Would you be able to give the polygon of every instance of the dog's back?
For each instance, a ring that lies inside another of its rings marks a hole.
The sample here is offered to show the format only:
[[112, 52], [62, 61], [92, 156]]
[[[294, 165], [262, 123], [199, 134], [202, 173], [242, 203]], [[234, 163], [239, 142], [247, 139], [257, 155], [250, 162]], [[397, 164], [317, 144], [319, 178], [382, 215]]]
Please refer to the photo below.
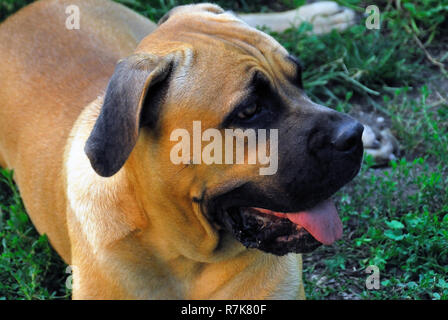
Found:
[[[82, 0], [59, 1], [37, 1], [0, 24], [0, 166], [15, 169], [15, 178], [26, 206], [39, 232], [49, 234], [54, 247], [66, 260], [70, 258], [66, 228], [60, 228], [65, 224], [65, 196], [54, 194], [63, 192], [61, 172], [64, 148], [70, 129], [83, 107], [103, 93], [117, 60], [130, 54], [141, 39], [156, 27], [153, 23], [122, 6], [112, 2], [101, 0]], [[80, 29], [69, 30], [66, 26], [66, 21], [69, 16], [65, 9], [71, 4], [79, 7]], [[54, 203], [54, 199], [59, 199], [59, 203]]]

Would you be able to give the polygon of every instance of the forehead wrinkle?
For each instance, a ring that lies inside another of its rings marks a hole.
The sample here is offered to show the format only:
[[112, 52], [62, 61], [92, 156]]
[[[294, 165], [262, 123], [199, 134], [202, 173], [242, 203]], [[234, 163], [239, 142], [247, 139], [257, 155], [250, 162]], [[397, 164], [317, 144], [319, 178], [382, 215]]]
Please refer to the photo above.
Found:
[[[243, 68], [238, 70], [245, 76], [251, 68], [257, 68], [265, 74], [276, 90], [284, 89], [288, 91], [289, 80], [296, 72], [296, 67], [288, 58], [289, 54], [287, 50], [278, 43], [275, 39], [261, 31], [251, 27], [238, 19], [232, 19], [228, 21], [225, 19], [217, 21], [220, 15], [209, 14], [193, 19], [191, 15], [177, 16], [159, 27], [160, 37], [188, 45], [195, 49], [196, 58], [201, 59], [203, 64], [208, 64], [210, 57], [214, 58], [214, 68], [219, 68], [219, 61], [226, 61], [223, 75], [231, 73], [234, 68]], [[241, 86], [240, 80], [231, 91], [238, 90]]]
[[[211, 33], [186, 31], [182, 33], [188, 38], [182, 40], [190, 40], [193, 44], [195, 39], [199, 39], [210, 45], [211, 47], [216, 48], [216, 41], [224, 46], [225, 50], [230, 52], [230, 55], [237, 59], [237, 63], [244, 63], [248, 64], [247, 69], [257, 66], [259, 70], [263, 71], [270, 80], [274, 83], [276, 83], [275, 78], [282, 76], [282, 72], [291, 73], [290, 69], [284, 70], [284, 63], [277, 63], [281, 59], [285, 59], [283, 53], [278, 51], [287, 51], [281, 47], [274, 47], [274, 50], [266, 51], [262, 49], [263, 46], [257, 46], [239, 39], [230, 39]], [[242, 56], [235, 57], [235, 52], [239, 53]], [[278, 73], [276, 69], [282, 69]], [[280, 68], [275, 68], [275, 66], [280, 66]], [[256, 42], [260, 43], [261, 41]]]
[[[236, 52], [253, 56], [264, 70], [271, 81], [284, 78], [285, 74], [289, 76], [295, 73], [295, 69], [286, 59], [289, 55], [288, 51], [283, 47], [271, 36], [259, 30], [248, 25], [243, 21], [231, 14], [226, 13], [218, 14], [213, 14], [209, 12], [194, 12], [186, 14], [177, 15], [160, 26], [167, 31], [161, 33], [160, 37], [168, 37], [172, 40], [189, 42], [193, 46], [195, 41], [199, 40], [209, 43], [216, 48], [216, 43], [225, 44], [224, 48], [231, 48], [232, 53]], [[216, 42], [212, 43], [214, 39]]]
[[[293, 65], [287, 60], [290, 55], [288, 51], [282, 46], [271, 36], [255, 28], [249, 26], [244, 22], [238, 19], [236, 23], [228, 24], [224, 27], [219, 28], [217, 30], [208, 29], [204, 32], [223, 41], [227, 41], [232, 44], [258, 59], [270, 73], [270, 76], [282, 77], [282, 73], [290, 74], [294, 74], [296, 70], [295, 66]], [[279, 74], [275, 73], [280, 70]]]
[[[264, 58], [263, 54], [258, 48], [238, 39], [229, 39], [220, 35], [213, 33], [196, 32], [188, 31], [183, 33], [190, 38], [199, 38], [205, 42], [210, 43], [211, 45], [216, 47], [216, 40], [225, 46], [225, 48], [230, 49], [235, 49], [239, 52], [243, 54], [251, 55], [255, 58], [262, 59]], [[236, 51], [232, 50], [230, 51]]]

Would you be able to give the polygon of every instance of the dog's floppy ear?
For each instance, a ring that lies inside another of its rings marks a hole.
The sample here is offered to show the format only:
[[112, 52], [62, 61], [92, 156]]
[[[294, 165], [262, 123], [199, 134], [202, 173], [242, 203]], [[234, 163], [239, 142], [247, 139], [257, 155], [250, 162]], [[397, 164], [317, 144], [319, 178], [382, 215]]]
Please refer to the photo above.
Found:
[[154, 107], [146, 104], [155, 86], [167, 78], [172, 69], [174, 62], [170, 57], [157, 57], [147, 54], [136, 54], [118, 62], [114, 72], [109, 82], [100, 113], [85, 146], [85, 152], [94, 170], [103, 177], [110, 177], [120, 170], [129, 156], [137, 141], [143, 106], [150, 108]]

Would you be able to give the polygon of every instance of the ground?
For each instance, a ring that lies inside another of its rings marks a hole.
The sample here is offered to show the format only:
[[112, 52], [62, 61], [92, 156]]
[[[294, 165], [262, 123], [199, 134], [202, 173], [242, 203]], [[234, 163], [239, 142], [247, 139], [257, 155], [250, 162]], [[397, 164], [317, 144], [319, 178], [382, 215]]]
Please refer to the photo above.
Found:
[[[343, 33], [334, 32], [323, 36], [310, 36], [306, 25], [273, 35], [289, 50], [302, 60], [305, 68], [303, 78], [307, 92], [314, 100], [336, 109], [356, 115], [359, 111], [368, 112], [383, 117], [400, 144], [400, 157], [386, 166], [378, 167], [370, 157], [365, 157], [362, 170], [356, 179], [336, 194], [336, 200], [344, 226], [344, 238], [329, 247], [322, 247], [310, 254], [303, 255], [307, 299], [448, 299], [448, 78], [447, 74], [448, 48], [448, 36], [446, 32], [448, 25], [448, 0], [396, 1], [374, 1], [381, 11], [381, 28], [377, 30], [366, 30], [364, 19]], [[12, 172], [1, 170], [0, 182], [0, 299], [58, 299], [71, 297], [66, 284], [70, 282], [70, 272], [50, 247], [45, 236], [39, 236], [29, 221], [17, 190], [12, 181]], [[238, 11], [279, 10], [291, 8], [304, 2], [295, 0], [287, 1], [222, 1], [217, 2], [227, 9]], [[119, 1], [156, 21], [173, 5], [189, 2], [177, 0], [164, 1], [121, 0]], [[0, 20], [31, 1], [22, 0], [0, 0]], [[371, 265], [376, 266], [379, 272], [379, 289], [368, 289], [366, 268]], [[362, 14], [369, 3], [358, 0], [338, 1]]]

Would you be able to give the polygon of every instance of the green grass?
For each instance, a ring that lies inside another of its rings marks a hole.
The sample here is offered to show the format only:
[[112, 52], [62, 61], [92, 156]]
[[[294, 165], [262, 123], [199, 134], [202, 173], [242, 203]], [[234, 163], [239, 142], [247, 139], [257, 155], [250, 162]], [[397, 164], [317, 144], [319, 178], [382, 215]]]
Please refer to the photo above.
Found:
[[65, 265], [50, 246], [46, 235], [39, 235], [32, 225], [26, 213], [18, 191], [12, 180], [12, 172], [0, 168], [0, 237], [1, 241], [0, 250], [0, 299], [43, 299], [66, 298], [70, 296], [65, 284], [65, 280], [68, 276], [65, 272]]
[[[306, 277], [308, 298], [320, 299], [325, 297], [340, 298], [401, 299], [448, 299], [448, 186], [447, 169], [442, 165], [432, 166], [423, 158], [415, 158], [412, 162], [403, 158], [391, 163], [391, 168], [387, 170], [376, 170], [371, 168], [371, 160], [367, 159], [360, 175], [346, 188], [339, 192], [338, 208], [345, 228], [344, 237], [336, 246], [321, 248], [316, 252], [307, 256], [305, 274], [313, 274], [314, 278]], [[376, 265], [380, 270], [381, 286], [379, 290], [367, 290], [365, 284], [367, 275], [364, 271], [368, 265]], [[332, 283], [319, 281], [321, 277], [337, 280]]]
[[34, 1], [32, 0], [1, 0], [0, 3], [0, 21], [4, 20], [5, 18], [18, 10], [24, 6]]
[[[369, 156], [365, 159], [363, 169], [356, 179], [337, 194], [339, 211], [344, 225], [344, 238], [331, 247], [323, 247], [305, 257], [305, 276], [307, 296], [311, 299], [448, 299], [448, 105], [446, 63], [442, 68], [433, 61], [447, 62], [447, 39], [442, 32], [447, 26], [448, 1], [402, 1], [400, 8], [383, 6], [382, 26], [380, 30], [370, 31], [359, 25], [342, 34], [334, 33], [320, 37], [306, 37], [292, 30], [279, 36], [290, 50], [300, 55], [307, 66], [304, 76], [308, 81], [307, 90], [313, 98], [329, 104], [340, 110], [349, 111], [357, 104], [366, 104], [369, 109], [389, 119], [392, 131], [399, 140], [403, 154], [401, 158], [390, 163], [389, 169], [377, 169]], [[365, 282], [368, 276], [365, 272], [368, 265], [376, 265], [380, 271], [380, 289], [367, 290]]]
[[[380, 8], [382, 19], [380, 30], [367, 30], [362, 22], [342, 33], [335, 32], [321, 36], [309, 36], [307, 25], [278, 34], [272, 33], [285, 47], [300, 58], [304, 64], [303, 76], [307, 93], [315, 100], [341, 111], [351, 112], [361, 108], [366, 111], [372, 111], [386, 118], [401, 145], [402, 156], [385, 168], [377, 168], [370, 157], [366, 157], [362, 171], [355, 180], [338, 192], [336, 199], [344, 226], [344, 238], [330, 247], [324, 247], [304, 256], [304, 273], [307, 297], [311, 299], [448, 299], [448, 80], [446, 71], [448, 58], [448, 0], [402, 1], [374, 1]], [[66, 298], [70, 293], [65, 286], [66, 277], [65, 266], [51, 249], [45, 236], [39, 236], [27, 217], [10, 172], [2, 170], [0, 177], [0, 236], [2, 243], [0, 250], [0, 298], [15, 299], [41, 299]], [[241, 1], [218, 1], [224, 8], [239, 11], [263, 11], [289, 9], [303, 1]], [[155, 21], [173, 6], [193, 1], [160, 0], [120, 0]], [[374, 264], [380, 269], [380, 289], [367, 290], [365, 268]], [[29, 1], [0, 0], [0, 21], [7, 16]], [[362, 13], [369, 2], [357, 0], [338, 1]]]

